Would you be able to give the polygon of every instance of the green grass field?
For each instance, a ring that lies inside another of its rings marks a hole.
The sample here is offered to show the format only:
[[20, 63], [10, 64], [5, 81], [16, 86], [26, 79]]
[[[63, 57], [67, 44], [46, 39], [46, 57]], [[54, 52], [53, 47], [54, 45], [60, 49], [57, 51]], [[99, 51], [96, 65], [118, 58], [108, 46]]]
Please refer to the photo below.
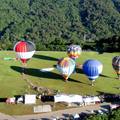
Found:
[[[99, 54], [95, 52], [82, 52], [81, 56], [77, 59], [77, 63], [79, 64], [83, 64], [87, 59], [96, 59], [102, 62], [103, 64], [103, 70], [102, 74], [95, 82], [95, 84], [93, 88], [90, 84], [90, 82], [86, 76], [82, 73], [80, 69], [77, 69], [77, 73], [71, 75], [69, 80], [67, 83], [63, 81], [63, 79], [59, 73], [56, 69], [48, 73], [44, 73], [39, 71], [41, 68], [45, 68], [52, 67], [57, 64], [57, 59], [62, 57], [66, 57], [67, 56], [66, 52], [62, 52], [40, 51], [41, 52], [36, 52], [32, 59], [28, 61], [27, 68], [27, 78], [35, 84], [35, 85], [40, 86], [48, 87], [48, 88], [60, 90], [61, 92], [73, 94], [88, 95], [96, 95], [100, 93], [100, 92], [113, 93], [119, 94], [120, 90], [115, 87], [120, 87], [120, 80], [117, 79], [117, 76], [115, 72], [112, 67], [112, 58], [117, 55], [120, 55], [120, 53], [107, 53]], [[34, 91], [30, 90], [26, 82], [22, 77], [21, 73], [21, 69], [22, 65], [20, 61], [10, 60], [5, 60], [2, 58], [7, 57], [15, 57], [15, 53], [14, 52], [6, 51], [0, 51], [0, 92], [0, 98], [12, 97], [16, 95], [22, 95], [26, 93], [34, 93]], [[24, 104], [11, 105], [4, 103], [0, 102], [0, 112], [6, 113], [9, 114], [31, 114], [33, 105], [22, 105]], [[40, 102], [37, 103], [40, 104]]]

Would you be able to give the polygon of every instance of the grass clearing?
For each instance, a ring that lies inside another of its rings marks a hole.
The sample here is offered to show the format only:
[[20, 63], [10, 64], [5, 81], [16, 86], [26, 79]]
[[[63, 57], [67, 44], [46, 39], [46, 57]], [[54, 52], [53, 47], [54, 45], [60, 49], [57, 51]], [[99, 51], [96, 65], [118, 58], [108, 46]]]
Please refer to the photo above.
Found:
[[[67, 56], [66, 52], [65, 52], [39, 51], [41, 52], [36, 52], [32, 59], [28, 61], [27, 70], [27, 78], [31, 80], [32, 82], [38, 86], [44, 86], [49, 88], [56, 89], [60, 90], [61, 92], [74, 94], [87, 95], [95, 95], [100, 93], [98, 92], [114, 93], [119, 94], [120, 90], [115, 88], [120, 86], [120, 80], [116, 79], [117, 77], [116, 73], [115, 72], [112, 67], [112, 58], [117, 55], [120, 55], [120, 53], [107, 53], [99, 54], [95, 52], [82, 52], [81, 56], [77, 59], [76, 63], [82, 64], [88, 59], [96, 59], [102, 62], [103, 66], [103, 71], [101, 76], [95, 81], [95, 85], [94, 87], [90, 86], [90, 82], [86, 76], [78, 69], [76, 74], [72, 74], [70, 77], [69, 81], [66, 83], [64, 82], [62, 77], [56, 69], [48, 73], [44, 73], [39, 71], [41, 68], [45, 68], [52, 67], [56, 64], [58, 59], [62, 57], [66, 57]], [[21, 65], [20, 61], [10, 60], [3, 60], [4, 57], [15, 57], [15, 53], [11, 51], [0, 51], [0, 69], [1, 67], [0, 74], [0, 97], [2, 98], [11, 97], [15, 95], [21, 95], [27, 93], [34, 93], [28, 87], [27, 83], [22, 79], [21, 70]], [[0, 111], [4, 113], [11, 114], [31, 114], [32, 112], [32, 107], [35, 105], [29, 105], [27, 106], [22, 104], [16, 105], [8, 105], [4, 103], [0, 102]]]

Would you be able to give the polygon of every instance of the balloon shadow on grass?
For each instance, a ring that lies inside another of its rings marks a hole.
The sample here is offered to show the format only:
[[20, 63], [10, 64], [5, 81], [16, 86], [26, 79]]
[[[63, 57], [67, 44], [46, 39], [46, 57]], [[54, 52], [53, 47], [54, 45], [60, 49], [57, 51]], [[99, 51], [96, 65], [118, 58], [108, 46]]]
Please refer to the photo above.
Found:
[[75, 70], [77, 73], [84, 74], [83, 70], [79, 68], [76, 68]]
[[58, 61], [58, 59], [56, 58], [44, 55], [38, 55], [36, 54], [32, 57], [45, 60]]
[[[60, 80], [63, 79], [62, 75], [56, 73], [50, 72], [42, 72], [38, 69], [32, 68], [25, 68], [25, 74], [27, 75], [36, 76], [34, 77], [48, 78], [56, 80]], [[22, 67], [15, 66], [11, 66], [11, 70], [12, 68], [13, 70], [18, 72], [21, 73], [22, 73]], [[82, 83], [82, 82], [75, 80], [71, 78], [69, 78], [68, 81]], [[84, 82], [83, 84], [85, 84]]]
[[106, 75], [100, 74], [101, 77], [111, 78], [111, 77]]

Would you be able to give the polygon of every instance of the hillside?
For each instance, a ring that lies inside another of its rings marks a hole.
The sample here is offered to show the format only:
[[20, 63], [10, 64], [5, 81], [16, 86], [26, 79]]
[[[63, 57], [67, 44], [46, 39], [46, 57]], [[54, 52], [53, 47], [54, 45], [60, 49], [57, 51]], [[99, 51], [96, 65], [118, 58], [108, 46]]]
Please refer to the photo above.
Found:
[[[11, 49], [13, 48], [13, 44], [26, 34], [29, 34], [29, 39], [33, 41], [37, 44], [37, 49], [40, 50], [65, 50], [66, 46], [72, 43], [77, 44], [79, 44], [84, 48], [96, 49], [96, 43], [98, 43], [98, 41], [102, 41], [102, 43], [107, 42], [109, 37], [110, 39], [114, 36], [118, 37], [117, 41], [118, 45], [116, 46], [115, 51], [119, 51], [120, 45], [119, 46], [120, 22], [120, 0], [64, 0], [10, 0], [0, 0], [0, 12], [1, 10], [0, 19], [0, 48], [3, 49]], [[107, 44], [111, 42], [109, 40], [109, 42]], [[105, 39], [105, 41], [104, 40], [100, 39]]]

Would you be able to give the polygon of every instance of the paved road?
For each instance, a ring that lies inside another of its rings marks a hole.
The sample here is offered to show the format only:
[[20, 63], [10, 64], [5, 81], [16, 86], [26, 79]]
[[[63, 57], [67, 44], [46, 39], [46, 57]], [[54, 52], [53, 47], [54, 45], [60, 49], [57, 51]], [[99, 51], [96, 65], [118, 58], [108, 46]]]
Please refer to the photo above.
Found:
[[2, 113], [1, 113], [0, 114], [0, 120], [18, 120], [13, 117]]

